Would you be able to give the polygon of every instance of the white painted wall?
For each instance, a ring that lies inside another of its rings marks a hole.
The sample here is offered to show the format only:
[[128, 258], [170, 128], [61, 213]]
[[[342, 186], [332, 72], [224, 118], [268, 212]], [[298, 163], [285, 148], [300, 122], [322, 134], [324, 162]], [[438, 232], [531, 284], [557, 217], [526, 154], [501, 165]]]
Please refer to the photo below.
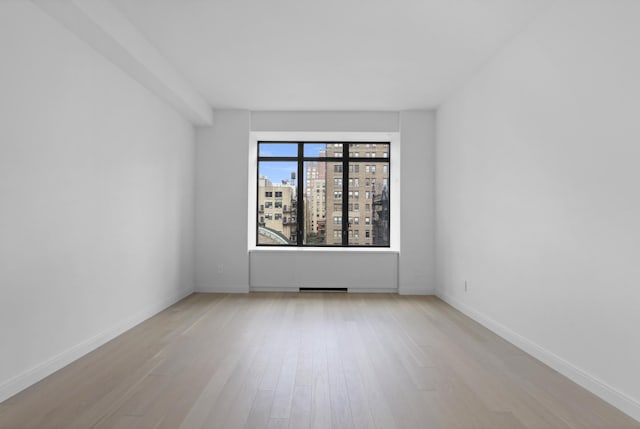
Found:
[[30, 2], [9, 0], [0, 3], [0, 50], [2, 57], [0, 80], [0, 401], [161, 309], [193, 290], [193, 213], [194, 135], [192, 126], [143, 87], [107, 61]]
[[619, 0], [593, 1], [559, 1], [517, 38], [461, 90], [448, 99], [438, 111], [437, 178], [437, 253], [439, 294], [452, 303], [628, 413], [640, 420], [640, 310], [640, 263], [640, 191], [640, 120], [640, 2]]
[[250, 124], [250, 112], [245, 110], [214, 111], [214, 127], [197, 127], [196, 160], [196, 290], [204, 292], [249, 292], [249, 263], [247, 247], [247, 215], [248, 155]]
[[[401, 134], [402, 152], [406, 151], [415, 158], [405, 163], [403, 154], [401, 158], [401, 178], [409, 182], [408, 191], [423, 194], [421, 199], [409, 198], [402, 183], [402, 199], [408, 198], [408, 203], [402, 207], [401, 230], [407, 224], [414, 233], [426, 235], [424, 240], [406, 236], [401, 232], [401, 250], [399, 261], [399, 281], [389, 287], [397, 287], [400, 293], [428, 294], [433, 292], [434, 264], [433, 220], [434, 216], [433, 185], [434, 167], [433, 149], [435, 144], [434, 113], [429, 112], [274, 112], [216, 111], [213, 127], [200, 128], [198, 132], [197, 157], [197, 262], [196, 267], [197, 291], [226, 291], [245, 292], [249, 290], [249, 260], [247, 250], [247, 184], [249, 156], [249, 132], [328, 132], [406, 132], [406, 145]], [[278, 256], [293, 266], [300, 257], [290, 252], [278, 252]], [[350, 257], [348, 252], [333, 252], [330, 258]], [[282, 272], [282, 286], [290, 285], [291, 279]], [[327, 285], [333, 284], [332, 278], [317, 278], [318, 285], [326, 280]], [[278, 280], [270, 277], [269, 286]], [[241, 237], [243, 246], [236, 245]], [[406, 237], [407, 245], [402, 244]]]
[[401, 252], [399, 260], [399, 284], [400, 294], [435, 294], [435, 277], [436, 273], [435, 260], [435, 150], [436, 140], [435, 111], [401, 111], [400, 116], [400, 126], [402, 145], [401, 182], [402, 186], [401, 235]]
[[397, 132], [399, 128], [399, 112], [377, 111], [319, 111], [315, 112], [303, 111], [256, 111], [251, 113], [251, 125], [252, 131], [263, 131], [312, 132]]
[[272, 251], [266, 250], [251, 250], [250, 255], [250, 287], [252, 291], [297, 291], [301, 288], [345, 288], [350, 292], [396, 292], [398, 288], [397, 284], [398, 274], [398, 252], [376, 252], [353, 250], [346, 253], [342, 251], [337, 252], [311, 249], [284, 251]]

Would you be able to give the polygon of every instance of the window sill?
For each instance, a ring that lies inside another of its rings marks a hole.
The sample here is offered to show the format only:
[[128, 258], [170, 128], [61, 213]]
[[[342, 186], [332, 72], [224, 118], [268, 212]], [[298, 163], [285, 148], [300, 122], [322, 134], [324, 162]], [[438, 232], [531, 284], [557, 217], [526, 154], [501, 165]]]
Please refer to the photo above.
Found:
[[282, 246], [283, 247], [275, 246], [266, 246], [264, 247], [253, 247], [248, 249], [248, 253], [257, 252], [265, 252], [269, 253], [274, 252], [300, 252], [333, 253], [371, 253], [394, 254], [400, 254], [399, 250], [392, 248], [386, 248], [348, 247], [302, 247], [292, 246], [288, 247]]

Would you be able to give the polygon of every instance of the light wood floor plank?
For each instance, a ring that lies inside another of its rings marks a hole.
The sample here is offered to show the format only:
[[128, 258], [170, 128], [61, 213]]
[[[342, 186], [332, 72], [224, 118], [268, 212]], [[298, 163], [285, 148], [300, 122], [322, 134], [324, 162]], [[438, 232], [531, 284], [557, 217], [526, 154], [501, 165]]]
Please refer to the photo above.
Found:
[[388, 294], [255, 293], [242, 295], [224, 294], [195, 294], [190, 296], [17, 395], [0, 404], [0, 429], [128, 429], [305, 428], [456, 429], [640, 429], [640, 424], [434, 297], [405, 297]]

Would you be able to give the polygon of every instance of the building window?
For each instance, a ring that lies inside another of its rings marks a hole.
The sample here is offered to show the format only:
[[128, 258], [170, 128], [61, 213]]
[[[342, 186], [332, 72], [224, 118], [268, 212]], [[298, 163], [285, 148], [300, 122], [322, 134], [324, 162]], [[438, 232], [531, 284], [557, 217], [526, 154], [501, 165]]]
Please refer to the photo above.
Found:
[[[360, 152], [360, 143], [335, 143], [258, 141], [257, 186], [257, 211], [265, 217], [256, 223], [256, 245], [261, 246], [367, 246], [390, 247], [390, 193], [388, 175], [390, 159], [381, 155], [390, 153], [390, 142], [366, 143], [376, 148], [374, 152]], [[367, 225], [373, 233], [362, 237], [355, 227], [360, 224], [360, 216], [364, 217]], [[270, 214], [259, 212], [261, 208], [278, 208], [278, 213]], [[380, 187], [371, 178], [372, 174], [379, 179]], [[332, 203], [326, 204], [327, 195]], [[266, 201], [275, 196], [276, 200]], [[367, 207], [362, 212], [359, 207]]]

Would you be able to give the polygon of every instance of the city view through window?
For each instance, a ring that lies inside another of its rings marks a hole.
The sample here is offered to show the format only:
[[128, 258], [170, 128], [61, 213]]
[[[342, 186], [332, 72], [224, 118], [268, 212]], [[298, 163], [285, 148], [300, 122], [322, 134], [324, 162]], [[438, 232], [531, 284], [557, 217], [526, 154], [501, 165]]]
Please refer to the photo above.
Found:
[[257, 233], [257, 245], [306, 246], [373, 246], [388, 247], [390, 242], [390, 146], [388, 142], [337, 143], [258, 142]]

